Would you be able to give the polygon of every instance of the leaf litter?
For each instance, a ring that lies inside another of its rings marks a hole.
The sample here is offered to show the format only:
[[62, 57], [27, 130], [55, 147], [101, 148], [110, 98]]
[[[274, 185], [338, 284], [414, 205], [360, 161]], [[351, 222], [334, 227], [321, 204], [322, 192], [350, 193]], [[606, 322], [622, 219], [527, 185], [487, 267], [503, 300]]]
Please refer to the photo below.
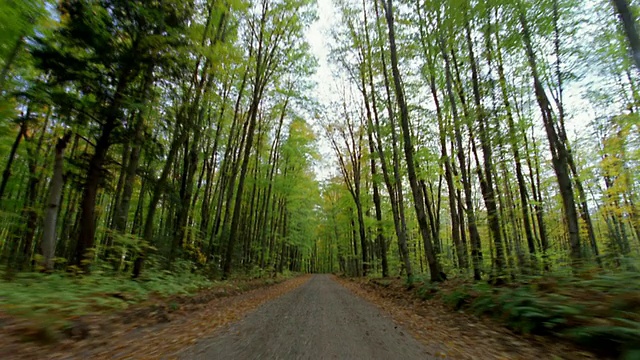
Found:
[[167, 299], [151, 299], [146, 303], [115, 314], [99, 314], [89, 315], [70, 320], [70, 324], [65, 331], [65, 339], [60, 340], [53, 334], [48, 335], [53, 338], [50, 345], [45, 345], [31, 341], [46, 336], [47, 329], [24, 320], [19, 321], [5, 314], [0, 313], [0, 358], [17, 360], [38, 358], [55, 360], [64, 359], [161, 359], [174, 358], [176, 353], [193, 344], [199, 339], [207, 336], [226, 324], [236, 321], [262, 304], [286, 293], [308, 281], [309, 275], [304, 275], [272, 285], [262, 280], [245, 283], [241, 286], [230, 286], [206, 290], [192, 296], [174, 296]]
[[593, 354], [577, 348], [567, 343], [555, 341], [542, 336], [524, 335], [514, 333], [500, 324], [488, 318], [480, 318], [464, 313], [451, 311], [438, 299], [423, 300], [407, 289], [402, 280], [394, 279], [387, 282], [382, 286], [366, 278], [356, 278], [348, 279], [336, 277], [337, 281], [357, 295], [373, 303], [392, 317], [395, 322], [410, 331], [414, 337], [420, 341], [438, 357], [445, 359], [478, 360], [561, 359], [571, 360], [586, 359], [598, 359]]

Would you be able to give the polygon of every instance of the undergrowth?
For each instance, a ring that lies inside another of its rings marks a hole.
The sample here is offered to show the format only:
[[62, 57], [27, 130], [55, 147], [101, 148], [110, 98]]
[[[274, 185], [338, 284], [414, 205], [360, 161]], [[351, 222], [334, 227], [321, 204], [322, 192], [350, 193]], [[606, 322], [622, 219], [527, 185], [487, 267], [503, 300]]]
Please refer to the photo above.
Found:
[[[252, 285], [248, 282], [259, 278], [265, 274], [237, 274], [226, 281], [211, 280], [201, 272], [194, 271], [194, 265], [187, 261], [178, 261], [172, 267], [171, 271], [162, 269], [158, 266], [147, 268], [140, 278], [133, 280], [129, 274], [115, 273], [106, 265], [95, 264], [93, 272], [89, 275], [76, 274], [67, 272], [56, 272], [49, 274], [30, 272], [12, 274], [11, 281], [0, 281], [0, 312], [19, 318], [29, 320], [41, 325], [45, 328], [64, 328], [70, 320], [84, 315], [100, 313], [109, 313], [123, 310], [134, 304], [141, 303], [151, 299], [163, 300], [175, 295], [190, 295], [204, 289], [230, 286], [239, 291], [249, 290]], [[270, 285], [296, 274], [287, 273], [276, 277], [266, 277], [259, 280], [260, 284]], [[168, 306], [171, 311], [176, 309], [181, 305], [171, 301]], [[157, 263], [150, 260], [151, 265]]]
[[124, 309], [133, 303], [141, 302], [152, 296], [159, 296], [164, 297], [177, 294], [188, 294], [203, 288], [213, 286], [214, 283], [203, 276], [185, 271], [177, 272], [162, 270], [146, 271], [144, 276], [137, 280], [133, 280], [128, 276], [97, 271], [87, 276], [78, 276], [66, 273], [45, 274], [32, 272], [16, 274], [13, 280], [0, 282], [0, 310], [13, 315], [38, 318], [42, 315], [49, 318], [60, 317], [80, 316], [97, 311]]
[[623, 359], [640, 359], [640, 273], [635, 272], [593, 273], [583, 278], [563, 275], [551, 275], [525, 278], [501, 287], [492, 286], [486, 283], [470, 283], [466, 282], [444, 285], [435, 290], [438, 285], [426, 283], [415, 292], [421, 298], [430, 298], [436, 291], [441, 299], [454, 310], [463, 310], [479, 315], [491, 316], [516, 331], [522, 333], [557, 336], [569, 340], [604, 356], [614, 356]]

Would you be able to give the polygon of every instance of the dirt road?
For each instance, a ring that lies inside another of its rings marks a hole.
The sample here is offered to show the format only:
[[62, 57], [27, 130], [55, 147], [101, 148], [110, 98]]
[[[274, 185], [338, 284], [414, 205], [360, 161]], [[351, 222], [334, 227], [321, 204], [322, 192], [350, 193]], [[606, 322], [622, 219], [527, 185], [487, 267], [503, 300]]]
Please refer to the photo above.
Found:
[[266, 303], [240, 321], [221, 329], [210, 337], [199, 340], [195, 345], [180, 354], [180, 359], [434, 359], [423, 345], [416, 340], [406, 331], [395, 324], [375, 307], [335, 282], [330, 275], [315, 275], [305, 284], [273, 301]]

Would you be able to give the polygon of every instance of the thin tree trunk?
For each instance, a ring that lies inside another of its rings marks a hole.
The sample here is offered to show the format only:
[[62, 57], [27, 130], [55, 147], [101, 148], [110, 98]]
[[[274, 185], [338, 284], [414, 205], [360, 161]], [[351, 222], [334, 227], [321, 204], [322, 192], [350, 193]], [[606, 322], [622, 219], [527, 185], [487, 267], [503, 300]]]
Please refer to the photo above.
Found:
[[[148, 206], [148, 210], [143, 229], [143, 240], [150, 245], [154, 245], [154, 234], [153, 230], [155, 213], [159, 202], [167, 186], [167, 180], [176, 156], [181, 145], [186, 139], [188, 133], [187, 129], [179, 129], [180, 120], [177, 120], [174, 134], [174, 138], [172, 142], [160, 176], [155, 185], [150, 202]], [[141, 274], [146, 254], [143, 252], [139, 254], [134, 262], [132, 277], [137, 278]]]
[[246, 142], [244, 148], [244, 153], [240, 171], [240, 176], [238, 181], [231, 225], [223, 269], [223, 277], [229, 277], [231, 270], [235, 244], [238, 237], [240, 214], [244, 189], [244, 184], [247, 174], [251, 151], [255, 134], [255, 129], [257, 124], [258, 108], [261, 100], [264, 87], [263, 78], [258, 73], [254, 86], [254, 90], [249, 114], [248, 127], [246, 133]]
[[56, 227], [64, 181], [63, 173], [64, 169], [64, 151], [71, 137], [71, 132], [67, 132], [62, 138], [57, 141], [55, 152], [55, 156], [47, 206], [44, 219], [42, 240], [41, 245], [41, 249], [43, 257], [42, 265], [45, 271], [52, 271], [54, 267], [54, 260], [56, 244]]
[[502, 96], [506, 114], [509, 138], [512, 152], [514, 158], [516, 174], [516, 178], [518, 186], [525, 232], [530, 258], [531, 267], [535, 269], [536, 265], [536, 252], [529, 211], [528, 192], [526, 187], [526, 183], [522, 169], [521, 159], [514, 120], [508, 93], [506, 79], [504, 72], [503, 63], [500, 45], [500, 40], [498, 32], [495, 32], [496, 42], [496, 52], [498, 61], [497, 65]]
[[487, 212], [489, 226], [496, 249], [496, 264], [498, 276], [501, 276], [504, 270], [504, 265], [505, 258], [500, 227], [500, 221], [497, 209], [495, 191], [493, 183], [493, 174], [492, 147], [488, 133], [485, 114], [481, 98], [478, 70], [473, 47], [470, 25], [465, 10], [465, 28], [467, 44], [471, 66], [472, 76], [472, 84], [477, 121], [479, 126], [479, 134], [481, 146], [483, 154], [484, 174], [484, 180], [486, 183], [484, 199]]
[[629, 4], [628, 0], [612, 0], [614, 6], [621, 22], [625, 33], [629, 42], [631, 52], [631, 56], [635, 64], [636, 68], [640, 71], [640, 37], [636, 26], [635, 17], [632, 13]]
[[481, 245], [480, 236], [477, 228], [476, 219], [473, 206], [473, 201], [470, 180], [466, 166], [466, 160], [462, 139], [462, 134], [460, 128], [460, 121], [457, 110], [456, 102], [452, 86], [452, 76], [450, 60], [444, 45], [444, 41], [441, 37], [439, 40], [442, 54], [445, 64], [446, 86], [452, 113], [454, 128], [454, 137], [456, 142], [458, 162], [460, 167], [461, 179], [464, 188], [467, 220], [470, 235], [472, 264], [473, 264], [474, 280], [481, 280], [482, 264]]
[[409, 125], [409, 116], [408, 107], [404, 97], [404, 92], [401, 77], [399, 70], [398, 59], [395, 38], [395, 30], [392, 0], [387, 0], [385, 7], [386, 17], [388, 28], [392, 70], [394, 80], [396, 99], [400, 111], [401, 125], [403, 132], [404, 147], [408, 176], [413, 195], [416, 213], [421, 232], [425, 245], [425, 250], [430, 271], [430, 276], [432, 281], [442, 281], [447, 278], [441, 268], [433, 247], [432, 240], [428, 231], [428, 227], [424, 205], [416, 174], [415, 165], [411, 135]]
[[11, 176], [11, 168], [19, 145], [25, 134], [27, 130], [27, 126], [26, 122], [29, 115], [29, 110], [27, 113], [27, 118], [23, 119], [20, 125], [18, 133], [14, 142], [11, 148], [7, 162], [2, 176], [2, 180], [0, 184], [0, 200], [2, 199], [10, 176]]
[[[144, 108], [138, 112], [134, 127], [133, 136], [131, 140], [132, 146], [125, 170], [121, 198], [115, 211], [113, 225], [113, 229], [121, 233], [125, 232], [135, 181], [136, 173], [139, 166], [140, 155], [144, 138], [145, 120]], [[149, 93], [153, 82], [153, 66], [149, 66], [146, 75], [142, 91], [143, 101], [148, 102]]]
[[[398, 241], [399, 250], [404, 267], [407, 271], [407, 279], [410, 284], [413, 280], [413, 271], [409, 255], [407, 243], [407, 232], [405, 215], [404, 210], [404, 198], [402, 186], [402, 175], [400, 172], [400, 163], [398, 145], [397, 130], [391, 97], [390, 84], [384, 50], [383, 43], [380, 41], [380, 56], [386, 96], [386, 106], [390, 123], [392, 140], [393, 182], [391, 180], [382, 143], [382, 132], [377, 107], [373, 79], [373, 73], [371, 62], [368, 63], [369, 73], [369, 85], [371, 89], [372, 97], [372, 105], [375, 121], [377, 148], [385, 183], [392, 207], [394, 227]], [[382, 37], [381, 24], [378, 3], [376, 0], [375, 7], [377, 28], [376, 28], [378, 36]], [[367, 43], [368, 49], [371, 49], [369, 37], [367, 35]], [[389, 247], [386, 244], [385, 251]], [[368, 58], [372, 59], [370, 53]]]
[[574, 266], [578, 266], [582, 257], [580, 240], [578, 216], [576, 211], [576, 207], [568, 160], [568, 153], [565, 145], [559, 137], [554, 122], [554, 118], [549, 101], [538, 75], [538, 67], [531, 41], [531, 37], [527, 21], [523, 9], [520, 10], [519, 18], [523, 32], [523, 39], [525, 46], [528, 61], [532, 74], [536, 98], [541, 111], [544, 125], [548, 137], [552, 158], [553, 167], [556, 174], [564, 209], [568, 230], [571, 258]]
[[454, 185], [450, 159], [447, 152], [446, 145], [446, 132], [440, 102], [438, 96], [435, 75], [434, 62], [428, 51], [428, 46], [426, 42], [427, 36], [424, 26], [424, 20], [422, 16], [420, 4], [416, 4], [416, 10], [421, 21], [419, 22], [420, 28], [420, 37], [421, 43], [427, 64], [429, 68], [429, 85], [436, 109], [436, 116], [438, 120], [439, 136], [441, 151], [441, 161], [444, 165], [445, 169], [445, 178], [449, 194], [448, 196], [452, 229], [452, 240], [455, 247], [459, 269], [468, 269], [468, 258], [466, 246], [461, 239], [460, 231], [459, 218], [456, 205], [456, 190]]

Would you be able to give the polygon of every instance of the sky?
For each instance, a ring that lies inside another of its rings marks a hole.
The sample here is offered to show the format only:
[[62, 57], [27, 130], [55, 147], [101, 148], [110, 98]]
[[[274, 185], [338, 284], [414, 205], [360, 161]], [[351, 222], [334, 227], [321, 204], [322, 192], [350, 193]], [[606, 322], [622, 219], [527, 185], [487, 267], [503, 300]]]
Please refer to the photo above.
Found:
[[307, 39], [311, 47], [312, 54], [318, 59], [319, 66], [313, 80], [317, 82], [317, 97], [330, 97], [331, 91], [326, 80], [333, 78], [328, 62], [329, 50], [331, 38], [329, 33], [331, 24], [335, 20], [332, 0], [317, 0], [317, 12], [318, 18], [310, 27], [307, 31]]
[[[331, 27], [335, 20], [334, 11], [332, 0], [317, 0], [317, 20], [311, 25], [307, 31], [307, 40], [311, 48], [312, 53], [318, 61], [318, 67], [312, 79], [316, 84], [314, 97], [320, 101], [323, 105], [327, 105], [335, 97], [332, 90], [335, 88], [336, 81], [329, 64], [330, 43], [332, 40], [330, 33]], [[318, 138], [318, 143], [322, 160], [316, 164], [315, 169], [317, 180], [325, 180], [332, 176], [337, 174], [337, 169], [333, 152], [328, 142], [325, 138], [321, 128], [314, 119], [310, 119]]]

